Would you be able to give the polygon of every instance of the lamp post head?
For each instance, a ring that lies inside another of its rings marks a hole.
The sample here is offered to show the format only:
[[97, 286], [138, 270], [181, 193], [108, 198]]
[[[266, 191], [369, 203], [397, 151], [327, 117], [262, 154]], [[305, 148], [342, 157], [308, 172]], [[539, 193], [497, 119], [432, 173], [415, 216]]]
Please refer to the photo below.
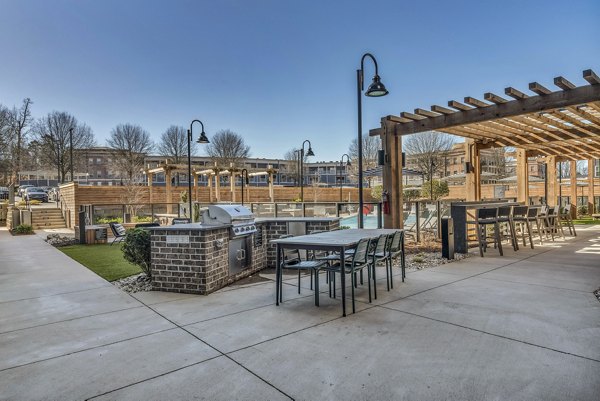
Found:
[[365, 95], [371, 97], [379, 97], [387, 95], [389, 93], [385, 86], [381, 81], [379, 75], [375, 75], [373, 78], [373, 81], [366, 91]]
[[210, 143], [210, 142], [206, 135], [204, 131], [202, 131], [198, 140], [197, 139], [197, 143], [203, 144], [207, 144]]
[[352, 166], [350, 160], [348, 160], [346, 164], [347, 168], [348, 167]]
[[307, 158], [309, 156], [315, 156], [314, 151], [313, 153], [312, 147], [309, 146], [309, 148], [306, 154]]

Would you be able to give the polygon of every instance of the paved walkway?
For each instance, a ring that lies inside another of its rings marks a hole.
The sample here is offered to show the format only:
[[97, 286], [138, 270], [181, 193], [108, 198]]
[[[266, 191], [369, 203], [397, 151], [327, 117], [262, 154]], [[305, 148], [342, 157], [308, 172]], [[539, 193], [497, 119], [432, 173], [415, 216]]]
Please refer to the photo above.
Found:
[[0, 230], [0, 399], [21, 400], [173, 400], [178, 399], [235, 400], [323, 399], [354, 400], [599, 400], [600, 388], [600, 303], [591, 293], [600, 286], [600, 225], [578, 230], [579, 237], [498, 256], [492, 248], [484, 259], [477, 257], [439, 267], [408, 273], [407, 281], [388, 293], [381, 282], [378, 301], [368, 304], [364, 289], [359, 289], [358, 313], [341, 319], [339, 302], [322, 295], [320, 308], [314, 308], [312, 293], [305, 287], [299, 297], [292, 278], [285, 285], [283, 306], [275, 307], [273, 282], [228, 288], [207, 297], [153, 292], [127, 295], [42, 241], [38, 236], [14, 237]]

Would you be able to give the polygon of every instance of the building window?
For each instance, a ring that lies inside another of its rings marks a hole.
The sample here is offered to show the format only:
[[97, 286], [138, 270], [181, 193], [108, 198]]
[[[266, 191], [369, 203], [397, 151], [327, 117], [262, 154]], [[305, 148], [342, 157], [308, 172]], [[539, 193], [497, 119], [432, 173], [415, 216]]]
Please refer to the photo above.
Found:
[[600, 176], [600, 159], [596, 159], [598, 160], [594, 160], [594, 177], [599, 178]]
[[101, 158], [96, 158], [96, 163], [99, 164], [103, 161], [102, 160]]

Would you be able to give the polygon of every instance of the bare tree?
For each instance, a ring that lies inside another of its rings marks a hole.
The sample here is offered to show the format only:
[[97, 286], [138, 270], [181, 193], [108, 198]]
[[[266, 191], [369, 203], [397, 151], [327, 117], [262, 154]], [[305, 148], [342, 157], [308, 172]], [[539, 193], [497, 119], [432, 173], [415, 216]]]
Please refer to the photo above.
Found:
[[0, 178], [0, 183], [5, 184], [9, 184], [11, 173], [11, 139], [11, 111], [0, 103]]
[[142, 169], [144, 165], [144, 158], [154, 147], [148, 132], [144, 130], [141, 126], [127, 123], [117, 125], [111, 132], [110, 138], [107, 141], [108, 146], [112, 149], [113, 165], [115, 172], [130, 183], [139, 178]]
[[437, 173], [443, 172], [444, 166], [444, 154], [451, 149], [455, 139], [450, 135], [443, 133], [430, 131], [411, 135], [406, 137], [406, 140], [403, 145], [405, 152], [409, 155], [416, 161], [417, 169], [425, 174], [427, 182], [431, 180], [433, 175]]
[[[377, 167], [378, 150], [381, 149], [381, 141], [379, 137], [375, 136], [369, 136], [369, 134], [363, 134], [362, 140], [363, 154], [363, 171], [375, 168]], [[353, 176], [357, 177], [358, 173], [358, 139], [354, 138], [351, 143], [348, 150], [351, 161], [351, 166], [347, 169]], [[371, 185], [372, 177], [367, 177], [369, 188]]]
[[482, 171], [485, 171], [494, 174], [496, 178], [500, 179], [506, 177], [506, 164], [505, 147], [499, 147], [497, 148], [492, 148], [481, 152], [481, 157]]
[[[70, 166], [70, 129], [73, 129], [72, 137], [73, 149], [89, 148], [95, 144], [93, 132], [90, 127], [82, 123], [79, 123], [75, 117], [66, 112], [60, 112], [54, 111], [43, 117], [38, 120], [33, 129], [35, 135], [36, 147], [41, 154], [35, 155], [43, 164], [57, 168], [59, 182], [64, 182], [66, 176]], [[73, 152], [74, 158], [81, 157], [80, 152]], [[79, 164], [75, 159], [72, 164]]]
[[300, 153], [299, 149], [289, 149], [284, 155], [284, 159], [287, 161], [285, 165], [285, 173], [289, 179], [293, 179], [294, 185], [298, 185], [299, 181], [299, 161]]
[[241, 161], [250, 155], [250, 147], [246, 145], [244, 139], [236, 133], [229, 130], [220, 130], [211, 138], [211, 142], [206, 148], [208, 155], [220, 166], [228, 167], [231, 165], [240, 167]]
[[12, 127], [14, 143], [12, 155], [14, 159], [13, 166], [13, 173], [14, 177], [17, 177], [21, 169], [21, 161], [23, 149], [28, 131], [26, 131], [32, 120], [31, 113], [31, 104], [33, 103], [30, 98], [25, 98], [20, 108], [18, 109], [14, 108], [12, 112]]
[[[166, 131], [162, 133], [160, 141], [157, 145], [157, 150], [160, 155], [170, 158], [173, 163], [180, 163], [187, 162], [187, 134], [186, 129], [180, 126], [171, 125]], [[194, 155], [196, 150], [196, 141], [191, 141], [191, 154]]]

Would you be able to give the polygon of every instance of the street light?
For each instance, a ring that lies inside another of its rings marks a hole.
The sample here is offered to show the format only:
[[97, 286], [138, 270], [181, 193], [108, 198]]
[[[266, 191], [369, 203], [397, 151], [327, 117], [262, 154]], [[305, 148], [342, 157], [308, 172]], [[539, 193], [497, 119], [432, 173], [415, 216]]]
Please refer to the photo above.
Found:
[[241, 170], [241, 201], [242, 207], [244, 204], [244, 184], [249, 184], [249, 181], [248, 170], [244, 168], [244, 169]]
[[74, 128], [72, 127], [70, 129], [69, 127], [69, 132], [70, 152], [70, 164], [71, 178], [71, 182], [74, 182], [74, 178], [73, 161], [73, 132]]
[[194, 218], [192, 208], [192, 183], [191, 160], [191, 142], [193, 137], [192, 134], [193, 124], [196, 122], [200, 123], [202, 130], [199, 138], [196, 143], [205, 144], [210, 143], [204, 131], [204, 126], [202, 122], [198, 119], [194, 119], [191, 123], [187, 135], [188, 143], [187, 141], [188, 159], [188, 198], [189, 204], [190, 222], [193, 222]]
[[379, 97], [387, 95], [389, 93], [381, 81], [378, 72], [378, 65], [374, 56], [369, 53], [365, 53], [361, 59], [361, 68], [357, 72], [357, 89], [358, 111], [358, 180], [359, 202], [359, 211], [358, 228], [362, 229], [364, 225], [363, 212], [363, 158], [362, 123], [362, 102], [361, 95], [364, 88], [364, 61], [366, 57], [369, 57], [373, 62], [375, 66], [375, 74], [372, 82], [365, 93], [366, 96], [373, 97]]
[[348, 167], [351, 166], [349, 154], [343, 154], [340, 160], [340, 202], [342, 202], [342, 191], [343, 181], [344, 181], [342, 172], [344, 156], [347, 158], [346, 166]]
[[311, 144], [309, 140], [305, 140], [302, 144], [302, 146], [300, 150], [300, 156], [299, 160], [300, 166], [300, 174], [301, 196], [301, 202], [304, 202], [303, 193], [304, 180], [303, 175], [303, 169], [304, 149], [304, 145], [308, 142], [309, 147], [307, 153], [306, 151], [306, 155], [307, 157], [312, 156], [314, 156], [314, 153], [312, 149]]

